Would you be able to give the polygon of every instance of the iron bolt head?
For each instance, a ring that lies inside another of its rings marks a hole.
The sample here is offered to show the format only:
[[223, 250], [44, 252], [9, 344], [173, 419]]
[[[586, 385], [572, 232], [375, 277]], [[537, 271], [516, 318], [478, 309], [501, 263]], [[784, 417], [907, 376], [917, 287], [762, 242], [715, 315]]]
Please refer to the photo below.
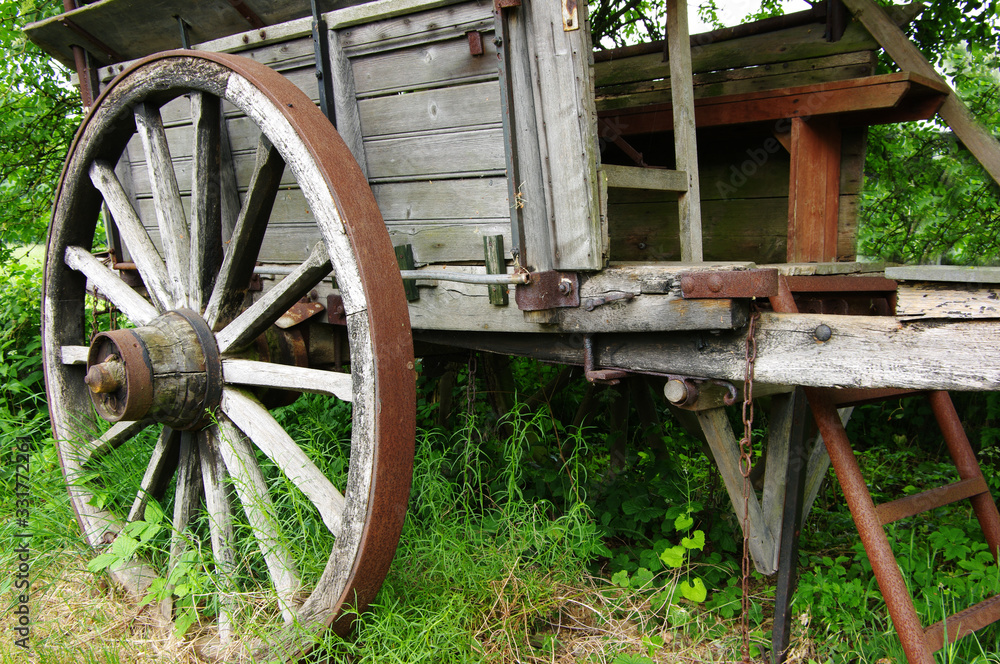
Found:
[[564, 296], [568, 296], [572, 291], [572, 283], [568, 279], [564, 279], [559, 282], [558, 288], [559, 292]]
[[814, 333], [814, 338], [821, 342], [825, 342], [829, 340], [832, 336], [832, 329], [823, 323], [815, 328]]

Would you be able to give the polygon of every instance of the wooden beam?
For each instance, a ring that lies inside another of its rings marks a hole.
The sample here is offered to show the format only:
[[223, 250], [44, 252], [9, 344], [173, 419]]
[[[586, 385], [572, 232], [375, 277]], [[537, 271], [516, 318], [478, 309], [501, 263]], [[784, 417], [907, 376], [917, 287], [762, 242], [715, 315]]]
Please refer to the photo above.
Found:
[[622, 188], [682, 192], [687, 191], [689, 186], [688, 174], [682, 171], [665, 169], [633, 167], [607, 164], [602, 164], [601, 169], [607, 177], [607, 187], [612, 188]]
[[938, 112], [996, 182], [1000, 184], [1000, 146], [994, 136], [978, 122], [968, 108], [903, 32], [888, 16], [883, 9], [870, 0], [843, 0], [847, 6], [902, 70], [914, 72], [938, 82], [947, 88], [947, 97]]
[[788, 263], [836, 261], [837, 256], [841, 162], [841, 128], [835, 118], [817, 117], [807, 121], [800, 117], [792, 119], [787, 258]]
[[[901, 117], [916, 119], [931, 117], [948, 92], [947, 86], [917, 73], [898, 73], [756, 92], [701, 98], [694, 102], [696, 126], [701, 127], [729, 125], [755, 122], [778, 121], [788, 118], [850, 113], [856, 116], [844, 120], [859, 124], [876, 124], [898, 121]], [[670, 130], [673, 120], [673, 104], [651, 104], [633, 109], [600, 112], [598, 116], [619, 127], [622, 136]], [[788, 130], [788, 123], [778, 123], [776, 131]]]
[[698, 168], [697, 143], [695, 127], [692, 64], [686, 0], [667, 0], [667, 37], [672, 85], [671, 96], [674, 110], [673, 122], [676, 162], [676, 169], [687, 173], [688, 181], [687, 191], [679, 192], [678, 197], [680, 228], [681, 258], [686, 262], [703, 260], [701, 218], [700, 183]]
[[[755, 383], [798, 384], [806, 386], [959, 390], [984, 391], [1000, 389], [1000, 320], [905, 322], [893, 317], [762, 313], [758, 326]], [[689, 332], [617, 335], [603, 333], [596, 342], [596, 365], [601, 367], [742, 381], [745, 368], [745, 331], [736, 330], [717, 333]], [[535, 335], [474, 334], [467, 331], [456, 335], [419, 334], [421, 340], [510, 354], [527, 354], [536, 358], [568, 364], [583, 364], [582, 343], [571, 334]], [[819, 342], [814, 335], [818, 326], [827, 325], [832, 332], [829, 341]], [[564, 330], [554, 325], [553, 333]]]

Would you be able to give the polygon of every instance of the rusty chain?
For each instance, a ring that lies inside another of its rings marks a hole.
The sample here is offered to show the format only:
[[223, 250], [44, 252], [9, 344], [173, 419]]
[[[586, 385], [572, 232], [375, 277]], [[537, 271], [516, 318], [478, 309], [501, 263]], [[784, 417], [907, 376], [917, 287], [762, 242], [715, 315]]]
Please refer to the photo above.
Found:
[[753, 396], [753, 388], [754, 368], [757, 351], [755, 334], [759, 312], [754, 306], [751, 312], [746, 339], [745, 356], [744, 397], [742, 407], [743, 435], [739, 443], [740, 448], [739, 469], [744, 479], [743, 488], [743, 529], [742, 582], [741, 615], [742, 654], [744, 664], [750, 664], [749, 619], [750, 605], [749, 588], [750, 566], [749, 539], [749, 499], [752, 489], [750, 477], [752, 468], [752, 445], [751, 438], [754, 415]]

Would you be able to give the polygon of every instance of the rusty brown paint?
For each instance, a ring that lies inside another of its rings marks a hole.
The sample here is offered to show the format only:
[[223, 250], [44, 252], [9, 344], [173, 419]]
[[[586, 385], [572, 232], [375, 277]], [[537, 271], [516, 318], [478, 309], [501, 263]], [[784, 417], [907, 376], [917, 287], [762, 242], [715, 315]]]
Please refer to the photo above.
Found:
[[694, 271], [680, 274], [681, 295], [686, 299], [711, 298], [721, 298], [725, 299], [759, 297], [770, 297], [778, 294], [778, 270], [770, 268], [726, 271]]

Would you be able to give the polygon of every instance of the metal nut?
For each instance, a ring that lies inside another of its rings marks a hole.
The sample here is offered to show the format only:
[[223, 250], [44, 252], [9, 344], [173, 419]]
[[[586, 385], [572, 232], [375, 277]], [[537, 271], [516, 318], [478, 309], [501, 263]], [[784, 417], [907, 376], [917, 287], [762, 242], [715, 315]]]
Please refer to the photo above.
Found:
[[562, 279], [559, 284], [558, 287], [559, 292], [564, 296], [568, 296], [572, 291], [572, 283], [567, 279]]

